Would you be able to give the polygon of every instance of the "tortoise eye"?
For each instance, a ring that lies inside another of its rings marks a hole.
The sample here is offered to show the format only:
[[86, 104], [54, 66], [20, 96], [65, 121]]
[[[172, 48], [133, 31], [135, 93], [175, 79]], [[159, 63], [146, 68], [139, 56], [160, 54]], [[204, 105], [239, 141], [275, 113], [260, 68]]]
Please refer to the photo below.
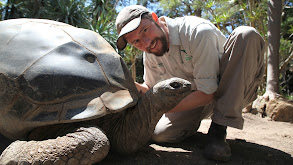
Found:
[[95, 56], [91, 54], [87, 54], [84, 56], [87, 61], [91, 63], [94, 63], [96, 60], [96, 56]]

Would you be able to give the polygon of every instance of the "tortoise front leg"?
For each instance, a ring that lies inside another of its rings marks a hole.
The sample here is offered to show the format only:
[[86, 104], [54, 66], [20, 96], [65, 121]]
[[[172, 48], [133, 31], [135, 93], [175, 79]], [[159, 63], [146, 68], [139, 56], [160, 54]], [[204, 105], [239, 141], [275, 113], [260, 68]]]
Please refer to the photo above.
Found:
[[73, 132], [57, 138], [40, 141], [15, 141], [9, 146], [5, 149], [0, 157], [0, 164], [7, 164], [11, 165], [18, 164], [59, 164], [82, 165], [90, 165], [97, 162], [101, 161], [108, 153], [109, 149], [109, 142], [107, 138], [103, 132], [99, 128], [93, 127], [82, 127], [77, 129]]

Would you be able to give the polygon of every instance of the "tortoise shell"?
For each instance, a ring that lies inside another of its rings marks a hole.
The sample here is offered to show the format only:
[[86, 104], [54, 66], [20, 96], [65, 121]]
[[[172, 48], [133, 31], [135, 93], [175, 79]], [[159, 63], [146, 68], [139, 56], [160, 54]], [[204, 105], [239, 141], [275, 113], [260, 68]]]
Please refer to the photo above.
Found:
[[1, 133], [8, 137], [16, 139], [24, 136], [30, 130], [40, 126], [63, 123], [82, 121], [101, 117], [107, 114], [121, 111], [136, 104], [138, 100], [138, 93], [130, 74], [123, 60], [109, 44], [100, 35], [93, 31], [74, 27], [64, 23], [41, 19], [13, 19], [0, 22], [0, 129]]

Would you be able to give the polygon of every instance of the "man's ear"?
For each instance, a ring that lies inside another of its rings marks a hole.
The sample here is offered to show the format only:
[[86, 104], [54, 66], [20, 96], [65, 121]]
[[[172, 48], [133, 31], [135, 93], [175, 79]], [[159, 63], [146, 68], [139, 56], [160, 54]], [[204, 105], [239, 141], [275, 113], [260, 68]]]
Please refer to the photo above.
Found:
[[158, 20], [158, 17], [153, 11], [152, 13], [152, 17], [155, 22], [159, 21]]

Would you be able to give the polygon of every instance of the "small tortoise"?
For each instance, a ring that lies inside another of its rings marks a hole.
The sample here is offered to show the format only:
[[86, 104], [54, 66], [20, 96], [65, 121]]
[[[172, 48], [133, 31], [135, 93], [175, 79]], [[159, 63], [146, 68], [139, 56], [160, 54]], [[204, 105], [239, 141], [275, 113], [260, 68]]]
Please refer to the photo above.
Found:
[[0, 22], [0, 132], [6, 137], [15, 141], [6, 148], [0, 157], [0, 164], [68, 164], [72, 165], [93, 164], [102, 160], [108, 153], [109, 149], [124, 154], [134, 152], [147, 143], [150, 139], [156, 124], [162, 115], [176, 105], [183, 98], [190, 93], [190, 82], [177, 78], [172, 78], [161, 82], [156, 85], [144, 95], [140, 96], [123, 60], [107, 42], [98, 34], [92, 31], [71, 26], [63, 23], [40, 19], [13, 19]]

